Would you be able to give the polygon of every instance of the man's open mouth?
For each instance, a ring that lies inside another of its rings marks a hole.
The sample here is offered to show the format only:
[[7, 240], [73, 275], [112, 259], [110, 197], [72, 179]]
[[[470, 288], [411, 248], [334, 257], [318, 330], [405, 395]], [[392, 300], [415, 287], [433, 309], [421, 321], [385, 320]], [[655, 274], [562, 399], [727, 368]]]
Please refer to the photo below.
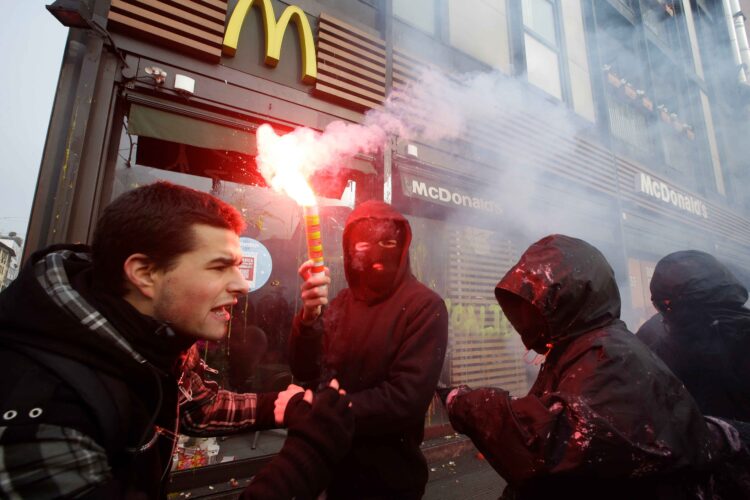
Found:
[[229, 321], [231, 317], [230, 313], [227, 306], [222, 306], [211, 309], [212, 314], [213, 314], [221, 321]]

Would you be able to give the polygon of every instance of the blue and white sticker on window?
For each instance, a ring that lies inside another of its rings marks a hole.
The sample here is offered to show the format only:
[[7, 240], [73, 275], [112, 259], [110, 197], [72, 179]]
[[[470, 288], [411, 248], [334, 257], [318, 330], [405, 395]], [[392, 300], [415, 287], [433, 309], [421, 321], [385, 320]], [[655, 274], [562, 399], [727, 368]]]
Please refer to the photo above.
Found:
[[240, 242], [242, 257], [242, 263], [240, 266], [240, 270], [244, 277], [249, 282], [249, 292], [256, 291], [265, 285], [271, 275], [273, 264], [271, 255], [267, 248], [259, 241], [246, 237], [241, 237]]

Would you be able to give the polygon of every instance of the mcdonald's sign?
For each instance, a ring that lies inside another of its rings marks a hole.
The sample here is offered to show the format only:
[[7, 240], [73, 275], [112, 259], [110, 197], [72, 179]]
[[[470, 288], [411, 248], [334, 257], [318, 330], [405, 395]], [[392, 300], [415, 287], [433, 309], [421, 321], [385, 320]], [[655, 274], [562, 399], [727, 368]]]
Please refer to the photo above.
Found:
[[317, 80], [317, 65], [314, 42], [311, 28], [305, 13], [299, 6], [287, 6], [277, 22], [271, 0], [239, 0], [230, 17], [224, 36], [222, 46], [222, 53], [226, 56], [233, 57], [236, 53], [239, 37], [246, 17], [250, 9], [255, 5], [259, 8], [262, 14], [265, 36], [265, 64], [272, 67], [276, 66], [279, 61], [284, 34], [290, 22], [294, 22], [299, 34], [302, 57], [302, 82], [311, 84]]

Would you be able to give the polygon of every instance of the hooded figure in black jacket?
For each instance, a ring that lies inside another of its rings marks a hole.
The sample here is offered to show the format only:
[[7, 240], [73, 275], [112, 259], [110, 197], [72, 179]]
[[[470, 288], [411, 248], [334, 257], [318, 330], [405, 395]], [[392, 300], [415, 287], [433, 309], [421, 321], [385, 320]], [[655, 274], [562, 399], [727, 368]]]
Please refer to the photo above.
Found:
[[647, 321], [637, 332], [637, 337], [652, 349], [684, 384], [696, 401], [704, 414], [736, 420], [750, 421], [750, 311], [744, 305], [748, 298], [748, 291], [727, 268], [711, 255], [700, 251], [688, 250], [669, 254], [657, 263], [650, 285], [653, 304], [659, 312]]
[[433, 395], [443, 363], [447, 343], [448, 315], [443, 300], [411, 274], [408, 254], [412, 231], [407, 220], [389, 205], [379, 201], [368, 201], [358, 206], [349, 216], [343, 234], [344, 266], [349, 288], [342, 290], [321, 315], [319, 306], [327, 304], [327, 292], [319, 287], [329, 282], [329, 278], [310, 276], [311, 260], [301, 266], [303, 310], [295, 319], [290, 344], [290, 365], [296, 378], [303, 381], [325, 381], [335, 376], [348, 391], [355, 417], [355, 434], [351, 451], [334, 473], [334, 480], [327, 489], [328, 499], [361, 499], [370, 498], [409, 499], [422, 497], [428, 476], [426, 462], [419, 448], [423, 437], [424, 417]]
[[238, 394], [205, 385], [200, 376], [202, 366], [189, 354], [196, 339], [219, 340], [226, 334], [230, 308], [248, 287], [238, 268], [241, 261], [239, 235], [244, 224], [238, 210], [205, 193], [166, 183], [158, 183], [131, 190], [109, 205], [97, 225], [93, 245], [57, 245], [34, 254], [17, 279], [0, 297], [0, 498], [62, 498], [157, 499], [166, 497], [165, 485], [178, 432], [195, 436], [218, 435], [288, 425], [289, 436], [280, 454], [256, 476], [243, 495], [259, 499], [313, 498], [327, 481], [333, 464], [348, 450], [354, 420], [336, 384], [315, 396], [292, 386], [279, 394]]
[[[673, 375], [619, 320], [620, 298], [613, 271], [601, 253], [583, 240], [553, 234], [530, 246], [518, 262], [496, 286], [495, 297], [527, 348], [544, 355], [546, 359], [528, 396], [515, 398], [502, 389], [458, 387], [448, 392], [446, 403], [453, 428], [468, 435], [508, 484], [503, 498], [654, 499], [712, 498], [710, 471], [714, 461], [747, 451], [740, 448], [736, 429], [719, 420], [705, 421], [690, 395]], [[725, 498], [744, 498], [735, 491]]]

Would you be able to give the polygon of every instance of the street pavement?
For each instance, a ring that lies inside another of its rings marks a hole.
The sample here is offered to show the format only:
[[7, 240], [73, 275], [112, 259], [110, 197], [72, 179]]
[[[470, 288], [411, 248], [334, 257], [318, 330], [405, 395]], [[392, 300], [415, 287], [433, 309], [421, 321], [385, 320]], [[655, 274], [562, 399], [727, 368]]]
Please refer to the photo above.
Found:
[[430, 474], [425, 494], [424, 500], [496, 500], [501, 495], [505, 485], [504, 481], [474, 449], [457, 457], [430, 464]]

